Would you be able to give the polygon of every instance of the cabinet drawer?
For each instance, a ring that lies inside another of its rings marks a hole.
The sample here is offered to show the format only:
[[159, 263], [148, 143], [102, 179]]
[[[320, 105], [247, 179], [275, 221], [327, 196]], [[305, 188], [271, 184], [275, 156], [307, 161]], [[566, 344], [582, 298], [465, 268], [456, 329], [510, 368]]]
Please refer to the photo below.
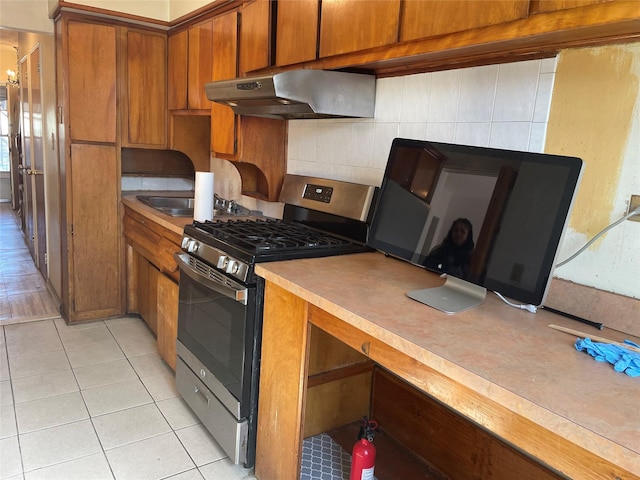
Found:
[[[240, 453], [236, 449], [236, 445], [246, 443], [247, 429], [247, 420], [239, 422], [234, 417], [205, 385], [178, 356], [176, 364], [176, 388], [182, 397], [228, 455], [236, 463], [241, 460]], [[236, 442], [236, 438], [244, 438], [244, 442]]]
[[163, 228], [140, 215], [127, 209], [127, 213], [124, 218], [123, 224], [124, 228], [124, 236], [135, 249], [157, 267], [162, 272], [170, 275], [175, 278], [172, 274], [178, 272], [178, 266], [173, 256], [174, 252], [180, 251], [179, 245], [164, 237], [158, 230]]

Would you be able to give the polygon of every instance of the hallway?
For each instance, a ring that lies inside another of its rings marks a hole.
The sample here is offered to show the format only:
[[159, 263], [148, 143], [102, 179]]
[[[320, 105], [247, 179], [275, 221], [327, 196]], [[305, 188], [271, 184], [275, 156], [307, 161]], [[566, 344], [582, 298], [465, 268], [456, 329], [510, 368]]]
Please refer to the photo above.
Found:
[[61, 318], [56, 302], [48, 290], [45, 281], [35, 265], [25, 242], [16, 216], [9, 203], [0, 203], [0, 326], [37, 320]]

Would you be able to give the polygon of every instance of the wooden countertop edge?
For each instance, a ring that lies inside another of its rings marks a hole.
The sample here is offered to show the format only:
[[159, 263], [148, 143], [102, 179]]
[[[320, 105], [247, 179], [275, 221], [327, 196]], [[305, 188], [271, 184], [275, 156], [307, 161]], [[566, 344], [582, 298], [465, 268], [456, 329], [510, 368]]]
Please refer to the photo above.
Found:
[[[256, 265], [256, 274], [323, 310], [370, 336], [377, 339], [396, 350], [414, 359], [426, 367], [435, 371], [493, 403], [543, 428], [602, 459], [624, 469], [640, 478], [640, 457], [638, 453], [588, 429], [491, 381], [484, 378], [391, 332], [301, 286], [269, 270], [269, 263]], [[509, 441], [509, 431], [500, 432], [487, 416], [486, 418], [471, 405], [466, 408], [454, 408], [462, 414], [484, 427]], [[438, 392], [427, 392], [447, 404], [446, 392], [442, 392], [445, 398], [439, 398]]]
[[136, 199], [136, 195], [128, 195], [122, 197], [122, 203], [133, 210], [160, 225], [180, 235], [183, 235], [184, 226], [193, 222], [193, 218], [189, 217], [174, 217], [162, 213], [155, 209], [144, 204]]

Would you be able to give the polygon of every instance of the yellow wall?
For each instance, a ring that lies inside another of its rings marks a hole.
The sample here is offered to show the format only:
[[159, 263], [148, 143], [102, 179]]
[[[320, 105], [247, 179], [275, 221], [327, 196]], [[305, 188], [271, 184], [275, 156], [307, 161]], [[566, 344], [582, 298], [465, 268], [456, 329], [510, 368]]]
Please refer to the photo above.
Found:
[[[566, 258], [605, 227], [626, 214], [627, 202], [632, 194], [640, 194], [640, 43], [562, 51], [558, 61], [547, 133], [545, 152], [580, 157], [585, 161], [584, 173], [570, 220], [568, 233], [563, 244], [561, 259]], [[583, 284], [633, 297], [640, 297], [640, 222], [625, 221], [592, 245], [590, 249], [565, 266], [555, 270], [557, 276]]]
[[[0, 49], [0, 83], [4, 83], [7, 77], [6, 74], [7, 68], [17, 72], [17, 57], [16, 52], [11, 46], [7, 48]], [[17, 46], [17, 41], [15, 45]]]

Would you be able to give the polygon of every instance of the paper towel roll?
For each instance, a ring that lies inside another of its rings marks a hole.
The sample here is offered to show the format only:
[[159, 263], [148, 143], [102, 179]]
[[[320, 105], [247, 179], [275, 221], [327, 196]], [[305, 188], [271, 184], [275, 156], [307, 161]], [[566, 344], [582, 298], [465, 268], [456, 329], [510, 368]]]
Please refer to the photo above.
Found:
[[199, 221], [211, 220], [213, 217], [214, 193], [214, 173], [210, 172], [196, 172], [195, 177], [194, 213], [194, 220]]

